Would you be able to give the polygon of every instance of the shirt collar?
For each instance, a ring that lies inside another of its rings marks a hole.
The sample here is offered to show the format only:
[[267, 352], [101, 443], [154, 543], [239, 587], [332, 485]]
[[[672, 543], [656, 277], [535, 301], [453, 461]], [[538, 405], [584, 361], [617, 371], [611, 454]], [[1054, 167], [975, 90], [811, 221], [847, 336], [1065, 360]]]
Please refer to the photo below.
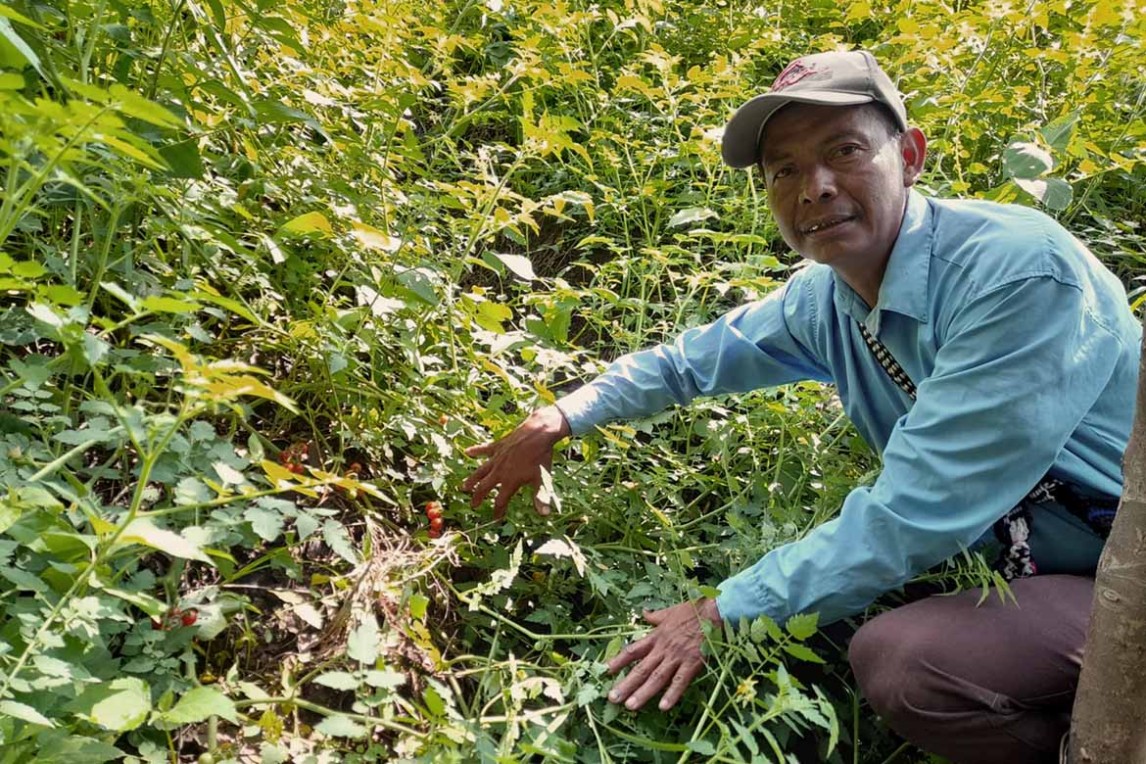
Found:
[[925, 323], [929, 320], [927, 297], [932, 244], [931, 208], [924, 196], [911, 189], [899, 232], [888, 261], [875, 308], [869, 311], [863, 301], [839, 276], [834, 274], [836, 283], [835, 298], [837, 308], [858, 320], [862, 320], [874, 334], [878, 334], [882, 311], [892, 311]]

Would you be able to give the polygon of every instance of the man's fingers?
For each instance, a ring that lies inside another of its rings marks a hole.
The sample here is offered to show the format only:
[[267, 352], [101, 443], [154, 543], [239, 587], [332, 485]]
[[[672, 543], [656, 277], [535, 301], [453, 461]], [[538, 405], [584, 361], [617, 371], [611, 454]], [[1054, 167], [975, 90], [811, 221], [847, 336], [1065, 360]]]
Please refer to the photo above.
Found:
[[623, 649], [606, 664], [610, 673], [614, 674], [622, 668], [637, 660], [642, 658], [649, 653], [653, 646], [654, 642], [647, 637], [629, 644]]
[[661, 623], [672, 608], [667, 608], [653, 611], [645, 609], [643, 609], [642, 614], [645, 620], [654, 625], [658, 625]]
[[469, 475], [462, 484], [462, 490], [467, 492], [471, 491], [476, 484], [490, 472], [493, 467], [493, 461], [486, 461]]
[[699, 674], [703, 667], [703, 663], [694, 661], [685, 661], [678, 666], [659, 704], [660, 711], [666, 710], [674, 706], [679, 700], [693, 679]]
[[548, 516], [551, 511], [549, 504], [543, 501], [542, 500], [535, 490], [534, 499], [533, 499], [535, 510], [540, 516]]
[[640, 688], [647, 682], [664, 660], [663, 654], [654, 651], [639, 662], [629, 673], [625, 678], [617, 683], [610, 692], [608, 696], [609, 701], [617, 703], [625, 702], [627, 708], [637, 708], [626, 701]]
[[666, 659], [659, 663], [655, 669], [651, 671], [640, 685], [635, 688], [624, 703], [629, 710], [638, 710], [647, 702], [671, 684], [673, 678], [677, 673], [679, 664], [674, 659]]
[[465, 456], [472, 457], [487, 456], [493, 453], [494, 449], [497, 444], [497, 441], [492, 441], [483, 444], [479, 444], [468, 447], [464, 450]]

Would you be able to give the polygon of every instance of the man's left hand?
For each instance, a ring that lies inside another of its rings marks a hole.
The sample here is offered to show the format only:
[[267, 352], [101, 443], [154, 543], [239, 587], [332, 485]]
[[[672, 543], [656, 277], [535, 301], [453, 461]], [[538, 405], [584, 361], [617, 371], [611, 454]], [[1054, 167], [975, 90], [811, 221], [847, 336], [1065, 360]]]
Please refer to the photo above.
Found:
[[664, 691], [658, 708], [665, 711], [675, 705], [689, 684], [702, 671], [704, 660], [700, 647], [705, 636], [701, 625], [705, 619], [719, 626], [721, 620], [716, 601], [712, 599], [703, 599], [693, 602], [687, 602], [657, 611], [643, 611], [644, 618], [656, 628], [642, 639], [630, 644], [607, 664], [610, 673], [615, 673], [635, 661], [639, 661], [634, 669], [610, 691], [608, 698], [612, 703], [624, 703], [629, 710], [637, 710], [658, 693]]

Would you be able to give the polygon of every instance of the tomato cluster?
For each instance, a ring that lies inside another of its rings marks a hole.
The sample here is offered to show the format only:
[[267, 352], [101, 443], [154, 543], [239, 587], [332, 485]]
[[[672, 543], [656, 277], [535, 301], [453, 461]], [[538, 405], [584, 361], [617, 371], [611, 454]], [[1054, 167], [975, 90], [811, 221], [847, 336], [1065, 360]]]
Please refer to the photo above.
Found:
[[425, 508], [425, 513], [430, 523], [430, 529], [429, 534], [431, 538], [439, 538], [442, 533], [443, 524], [442, 511], [443, 511], [441, 503], [433, 500], [426, 503]]
[[173, 629], [179, 626], [189, 627], [197, 623], [198, 613], [197, 609], [191, 608], [184, 610], [172, 607], [162, 618], [154, 617], [151, 620], [152, 629], [163, 631]]
[[295, 474], [302, 474], [305, 470], [304, 463], [308, 457], [309, 443], [305, 441], [301, 441], [290, 445], [279, 453], [278, 457], [280, 464], [284, 466], [287, 470]]

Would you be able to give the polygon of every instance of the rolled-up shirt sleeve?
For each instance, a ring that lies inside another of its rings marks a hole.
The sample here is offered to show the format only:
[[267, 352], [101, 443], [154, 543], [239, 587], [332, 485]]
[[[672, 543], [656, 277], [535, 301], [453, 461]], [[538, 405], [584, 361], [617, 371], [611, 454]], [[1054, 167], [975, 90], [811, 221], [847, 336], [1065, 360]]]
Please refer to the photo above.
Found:
[[722, 617], [733, 620], [765, 614], [781, 621], [800, 612], [819, 611], [823, 624], [860, 611], [877, 597], [973, 543], [1041, 479], [1111, 377], [1122, 348], [1119, 336], [1088, 308], [1082, 287], [1041, 276], [1004, 284], [966, 300], [942, 328], [945, 338], [936, 355], [934, 371], [918, 384], [918, 396], [910, 411], [896, 422], [883, 454], [883, 470], [873, 486], [856, 488], [846, 498], [840, 516], [810, 531], [804, 538], [771, 551], [753, 566], [722, 583], [717, 601]]
[[806, 379], [830, 380], [829, 371], [817, 360], [797, 333], [815, 322], [815, 303], [809, 299], [802, 272], [793, 277], [784, 287], [761, 300], [734, 309], [713, 323], [687, 330], [673, 342], [623, 356], [612, 363], [600, 376], [557, 402], [574, 435], [580, 435], [609, 420], [635, 418], [653, 414], [673, 404], [684, 404], [698, 396], [739, 392]]

